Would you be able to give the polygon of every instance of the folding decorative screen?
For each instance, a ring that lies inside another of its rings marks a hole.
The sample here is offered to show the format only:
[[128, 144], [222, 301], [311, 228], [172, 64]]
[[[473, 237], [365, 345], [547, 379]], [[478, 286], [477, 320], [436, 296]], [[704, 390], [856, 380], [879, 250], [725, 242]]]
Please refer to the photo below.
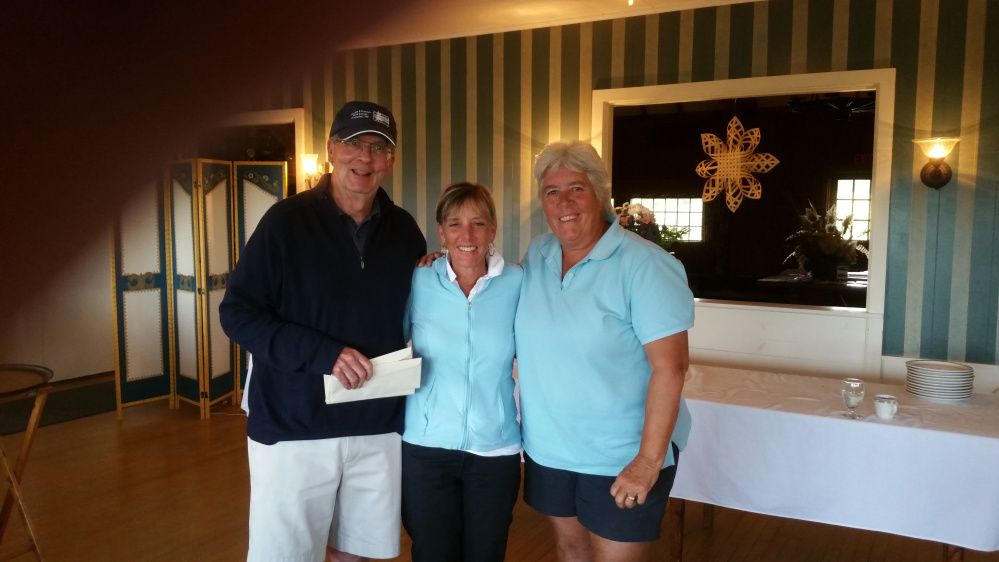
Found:
[[[247, 241], [268, 208], [279, 200], [287, 196], [287, 164], [283, 162], [233, 162], [235, 187], [234, 204], [236, 223], [235, 256], [237, 260]], [[240, 401], [242, 392], [245, 387], [248, 361], [247, 353], [237, 345], [235, 361], [237, 377], [236, 392], [236, 403]]]
[[[182, 178], [192, 173], [191, 192], [187, 192], [176, 177], [173, 181], [175, 198], [173, 202], [175, 237], [176, 274], [178, 282], [183, 277], [187, 282], [193, 273], [193, 283], [178, 284], [176, 292], [176, 326], [178, 337], [177, 395], [180, 400], [199, 405], [203, 418], [208, 418], [210, 406], [233, 395], [235, 385], [232, 344], [222, 331], [218, 316], [218, 306], [222, 298], [234, 258], [232, 247], [232, 166], [229, 161], [199, 160], [178, 164], [173, 168], [183, 170]], [[190, 228], [190, 236], [181, 235], [182, 228]]]
[[115, 222], [112, 250], [112, 266], [113, 312], [115, 316], [115, 353], [117, 410], [120, 419], [123, 406], [173, 397], [171, 369], [172, 362], [169, 323], [171, 317], [169, 291], [170, 255], [167, 250], [170, 238], [166, 210], [165, 192], [154, 182], [137, 190]]
[[199, 239], [197, 226], [200, 222], [195, 204], [198, 199], [196, 185], [197, 167], [195, 161], [172, 164], [167, 180], [168, 185], [173, 237], [170, 253], [173, 259], [171, 300], [173, 304], [171, 332], [175, 343], [173, 349], [175, 361], [174, 375], [176, 383], [176, 395], [200, 405], [200, 384], [197, 378], [200, 372], [201, 338], [198, 317], [198, 253]]
[[164, 398], [171, 398], [171, 408], [181, 401], [198, 405], [202, 419], [208, 418], [212, 406], [230, 397], [238, 402], [237, 372], [245, 373], [245, 361], [221, 328], [217, 311], [238, 253], [268, 207], [287, 194], [287, 171], [285, 162], [237, 162], [200, 159], [174, 163], [166, 173], [165, 190], [150, 186], [122, 213], [115, 230], [113, 276], [115, 302], [119, 417], [123, 406]]

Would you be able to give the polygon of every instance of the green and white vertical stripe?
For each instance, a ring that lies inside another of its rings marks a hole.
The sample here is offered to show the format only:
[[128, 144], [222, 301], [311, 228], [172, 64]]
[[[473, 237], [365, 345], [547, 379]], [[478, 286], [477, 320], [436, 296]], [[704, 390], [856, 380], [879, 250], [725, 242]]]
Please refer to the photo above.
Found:
[[[600, 89], [764, 76], [894, 67], [897, 71], [884, 340], [883, 354], [996, 363], [999, 352], [996, 324], [999, 313], [999, 231], [996, 224], [999, 165], [999, 7], [994, 0], [772, 0], [695, 9], [613, 20], [334, 53], [303, 79], [267, 98], [272, 108], [301, 101], [311, 118], [313, 151], [325, 154], [325, 139], [336, 108], [351, 98], [370, 99], [392, 108], [401, 125], [396, 167], [386, 186], [395, 201], [413, 213], [435, 248], [434, 210], [441, 187], [458, 180], [478, 181], [493, 189], [499, 215], [498, 247], [509, 260], [518, 261], [532, 237], [547, 231], [531, 176], [532, 157], [549, 141], [590, 137], [591, 92]], [[926, 159], [912, 143], [913, 137], [960, 136], [962, 140], [948, 159], [956, 178], [939, 191], [924, 187], [917, 176]]]

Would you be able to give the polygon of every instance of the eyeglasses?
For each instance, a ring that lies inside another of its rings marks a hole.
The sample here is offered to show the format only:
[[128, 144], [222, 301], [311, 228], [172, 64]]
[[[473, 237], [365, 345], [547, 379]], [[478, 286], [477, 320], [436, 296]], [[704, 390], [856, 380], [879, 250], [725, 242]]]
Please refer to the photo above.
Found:
[[394, 150], [390, 146], [383, 143], [371, 143], [355, 138], [345, 140], [337, 139], [347, 154], [353, 156], [360, 154], [367, 148], [372, 158], [377, 158], [386, 159], [390, 157], [394, 154]]

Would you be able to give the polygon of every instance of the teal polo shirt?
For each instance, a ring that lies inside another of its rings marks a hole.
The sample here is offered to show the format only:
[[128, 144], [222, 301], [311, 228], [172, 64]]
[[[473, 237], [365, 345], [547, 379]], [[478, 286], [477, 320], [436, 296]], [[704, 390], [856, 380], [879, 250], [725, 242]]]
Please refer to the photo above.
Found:
[[[588, 255], [561, 277], [562, 247], [552, 233], [533, 239], [525, 257], [522, 289], [515, 323], [524, 451], [543, 466], [589, 474], [616, 476], [638, 453], [644, 420], [646, 397], [651, 371], [643, 345], [693, 327], [693, 299], [682, 264], [659, 247], [626, 230], [614, 221]], [[690, 414], [681, 398], [680, 413], [671, 439], [683, 450], [690, 430]], [[676, 464], [671, 449], [663, 467]]]

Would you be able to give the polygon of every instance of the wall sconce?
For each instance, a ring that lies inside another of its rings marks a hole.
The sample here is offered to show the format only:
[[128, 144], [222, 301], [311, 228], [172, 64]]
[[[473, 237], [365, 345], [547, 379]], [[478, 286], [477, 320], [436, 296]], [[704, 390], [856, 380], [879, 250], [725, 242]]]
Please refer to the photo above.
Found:
[[943, 159], [949, 154], [960, 139], [956, 138], [935, 138], [927, 139], [913, 140], [918, 145], [924, 154], [929, 158], [929, 162], [921, 169], [920, 178], [926, 186], [937, 189], [947, 184], [952, 176], [952, 169]]
[[318, 154], [300, 154], [301, 162], [303, 171], [305, 175], [305, 180], [309, 190], [313, 187], [315, 183], [322, 175], [318, 170], [317, 162]]

